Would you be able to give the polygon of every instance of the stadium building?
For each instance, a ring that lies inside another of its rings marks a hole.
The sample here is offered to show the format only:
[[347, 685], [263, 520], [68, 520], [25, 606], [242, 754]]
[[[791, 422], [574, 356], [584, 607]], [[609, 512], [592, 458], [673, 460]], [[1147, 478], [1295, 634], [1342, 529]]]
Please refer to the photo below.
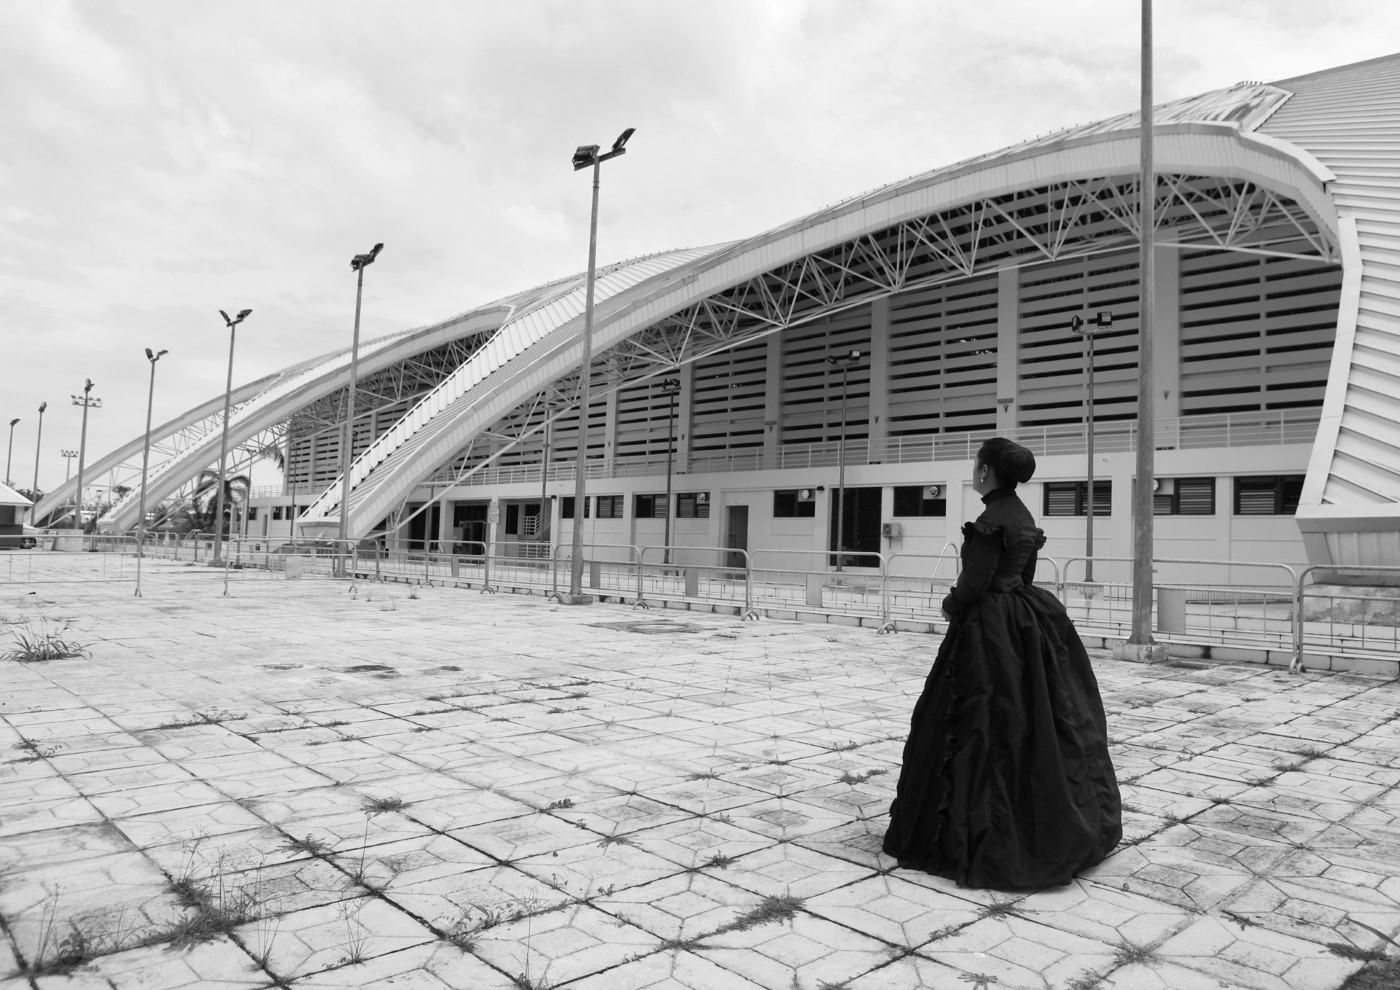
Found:
[[[578, 430], [586, 430], [589, 547], [675, 545], [807, 552], [828, 569], [839, 538], [853, 570], [875, 562], [858, 553], [899, 553], [891, 568], [923, 569], [981, 508], [970, 487], [971, 458], [984, 437], [1006, 434], [1036, 451], [1040, 471], [1023, 492], [1061, 559], [1085, 552], [1091, 424], [1095, 555], [1129, 557], [1139, 372], [1139, 121], [1136, 113], [1068, 129], [893, 183], [741, 241], [615, 263], [598, 269], [587, 417], [578, 415], [586, 280], [580, 274], [501, 299], [430, 327], [398, 332], [360, 345], [347, 528], [355, 539], [379, 533], [403, 549], [486, 540], [523, 555], [571, 540]], [[1160, 106], [1155, 113], [1155, 556], [1170, 558], [1329, 564], [1400, 564], [1400, 54], [1272, 83], [1249, 82]], [[342, 513], [341, 442], [350, 372], [349, 350], [316, 358], [233, 390], [228, 442], [244, 451], [281, 450], [286, 485], [254, 492], [243, 526], [250, 536], [335, 535]], [[147, 505], [181, 492], [219, 460], [223, 393], [156, 429]], [[90, 465], [134, 488], [99, 521], [106, 532], [136, 528], [142, 436]], [[71, 482], [42, 500], [37, 519], [73, 498]]]

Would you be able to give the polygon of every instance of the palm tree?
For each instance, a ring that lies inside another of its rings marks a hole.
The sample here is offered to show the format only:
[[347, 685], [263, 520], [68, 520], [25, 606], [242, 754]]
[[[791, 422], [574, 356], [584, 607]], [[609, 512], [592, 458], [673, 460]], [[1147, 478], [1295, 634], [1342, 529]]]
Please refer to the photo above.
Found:
[[[191, 500], [200, 529], [207, 532], [212, 532], [217, 523], [215, 518], [218, 504], [219, 479], [217, 471], [205, 470], [200, 473]], [[224, 517], [222, 523], [224, 534], [228, 533], [235, 504], [246, 501], [250, 491], [250, 478], [246, 475], [237, 475], [226, 478], [223, 483], [224, 501]]]

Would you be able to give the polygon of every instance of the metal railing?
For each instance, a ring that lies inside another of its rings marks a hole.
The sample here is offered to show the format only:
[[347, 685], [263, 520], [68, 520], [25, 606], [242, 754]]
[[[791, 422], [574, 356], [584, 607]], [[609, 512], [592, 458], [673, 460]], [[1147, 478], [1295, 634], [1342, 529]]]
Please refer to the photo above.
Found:
[[[1389, 671], [1400, 657], [1400, 586], [1400, 566], [1374, 565], [1349, 566], [1311, 565], [1298, 573], [1295, 590], [1295, 624], [1291, 670], [1296, 671], [1305, 668], [1310, 649], [1315, 654], [1325, 650], [1334, 656], [1339, 647], [1354, 658], [1382, 663]], [[1346, 579], [1368, 576], [1377, 579], [1375, 586], [1396, 587], [1394, 594], [1383, 596], [1340, 590], [1349, 586], [1345, 581], [1330, 582], [1317, 580], [1319, 576]]]

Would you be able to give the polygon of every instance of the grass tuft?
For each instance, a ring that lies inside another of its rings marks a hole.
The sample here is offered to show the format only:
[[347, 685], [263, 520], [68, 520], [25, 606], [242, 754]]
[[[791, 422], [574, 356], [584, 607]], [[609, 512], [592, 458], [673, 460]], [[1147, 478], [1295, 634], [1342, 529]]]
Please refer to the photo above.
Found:
[[47, 623], [42, 620], [38, 630], [31, 627], [12, 631], [15, 647], [3, 655], [3, 659], [24, 663], [39, 663], [90, 655], [87, 647], [66, 635], [70, 625], [66, 622], [56, 630], [49, 629]]

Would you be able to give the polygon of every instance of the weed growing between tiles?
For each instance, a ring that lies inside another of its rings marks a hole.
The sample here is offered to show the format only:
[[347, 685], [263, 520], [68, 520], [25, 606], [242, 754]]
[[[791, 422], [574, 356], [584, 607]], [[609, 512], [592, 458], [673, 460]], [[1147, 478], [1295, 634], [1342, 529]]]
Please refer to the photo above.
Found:
[[31, 626], [11, 630], [15, 646], [0, 658], [21, 663], [40, 663], [90, 655], [85, 645], [70, 637], [71, 621], [66, 621], [56, 629], [50, 628], [46, 619], [41, 618], [38, 627]]

